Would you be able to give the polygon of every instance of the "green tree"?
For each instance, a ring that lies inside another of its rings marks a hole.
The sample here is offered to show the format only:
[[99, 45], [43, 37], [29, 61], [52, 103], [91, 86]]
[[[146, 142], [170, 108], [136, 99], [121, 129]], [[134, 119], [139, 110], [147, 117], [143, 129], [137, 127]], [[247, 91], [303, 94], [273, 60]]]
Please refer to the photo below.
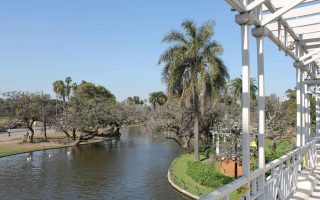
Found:
[[170, 44], [170, 46], [160, 57], [159, 64], [164, 64], [162, 72], [162, 79], [166, 84], [169, 95], [176, 95], [180, 97], [180, 102], [182, 107], [186, 107], [191, 106], [194, 113], [194, 135], [195, 141], [194, 145], [195, 153], [195, 159], [199, 161], [199, 112], [200, 102], [206, 102], [204, 101], [199, 101], [200, 98], [206, 99], [210, 99], [215, 91], [220, 90], [225, 85], [229, 75], [226, 67], [220, 57], [223, 51], [222, 47], [217, 42], [212, 40], [214, 33], [214, 23], [210, 21], [198, 27], [196, 26], [195, 22], [186, 19], [182, 24], [182, 26], [184, 33], [174, 30], [164, 37], [163, 42]]
[[154, 92], [150, 93], [149, 97], [149, 101], [152, 105], [154, 109], [156, 108], [156, 104], [160, 105], [161, 106], [165, 104], [168, 98], [166, 94], [164, 92], [160, 91], [158, 92]]
[[[233, 95], [233, 100], [236, 101], [240, 100], [241, 102], [242, 96], [242, 78], [236, 78], [232, 80], [231, 79], [229, 87], [232, 97]], [[256, 80], [253, 78], [251, 78], [250, 81], [250, 96], [252, 100], [255, 100], [256, 98], [256, 94], [258, 90], [258, 88], [256, 84]]]

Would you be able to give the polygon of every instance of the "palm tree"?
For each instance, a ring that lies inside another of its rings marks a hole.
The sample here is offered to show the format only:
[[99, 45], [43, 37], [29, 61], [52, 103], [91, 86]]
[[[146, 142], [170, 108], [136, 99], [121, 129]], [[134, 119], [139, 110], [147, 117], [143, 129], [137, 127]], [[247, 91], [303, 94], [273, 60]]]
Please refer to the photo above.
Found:
[[[231, 80], [229, 85], [231, 93], [231, 94], [233, 97], [234, 101], [238, 101], [239, 99], [241, 102], [242, 96], [242, 79], [240, 78], [236, 78], [232, 80]], [[256, 84], [256, 80], [253, 78], [251, 78], [250, 81], [250, 96], [252, 100], [255, 100], [256, 98], [256, 94], [258, 90], [258, 88]]]
[[149, 102], [152, 103], [153, 107], [154, 110], [156, 108], [156, 104], [157, 104], [161, 106], [165, 104], [167, 100], [167, 97], [165, 93], [161, 91], [157, 92], [154, 92], [150, 93], [149, 98]]
[[58, 80], [54, 82], [53, 85], [53, 89], [57, 96], [63, 99], [64, 104], [65, 103], [66, 97], [67, 96], [66, 87], [65, 83], [61, 80]]
[[184, 33], [174, 30], [164, 37], [163, 41], [171, 45], [160, 57], [159, 64], [164, 64], [162, 72], [162, 80], [167, 84], [167, 90], [169, 95], [177, 95], [180, 99], [181, 107], [187, 107], [189, 103], [194, 113], [194, 134], [195, 142], [194, 146], [195, 152], [195, 159], [199, 161], [199, 111], [200, 103], [199, 98], [210, 99], [213, 93], [221, 89], [225, 85], [229, 75], [226, 67], [220, 57], [223, 51], [221, 46], [217, 42], [212, 40], [214, 33], [214, 23], [210, 21], [197, 28], [195, 22], [186, 19], [182, 24], [182, 26]]

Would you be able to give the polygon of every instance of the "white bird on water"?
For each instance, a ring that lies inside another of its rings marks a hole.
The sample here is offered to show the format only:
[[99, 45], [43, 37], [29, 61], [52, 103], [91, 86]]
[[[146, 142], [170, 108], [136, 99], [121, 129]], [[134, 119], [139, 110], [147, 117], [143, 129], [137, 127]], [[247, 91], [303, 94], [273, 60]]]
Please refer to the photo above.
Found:
[[52, 155], [50, 154], [48, 156], [50, 159]]
[[27, 157], [26, 161], [27, 160], [29, 163], [31, 161], [32, 157], [31, 156]]
[[71, 155], [71, 151], [68, 151], [67, 154], [69, 157]]

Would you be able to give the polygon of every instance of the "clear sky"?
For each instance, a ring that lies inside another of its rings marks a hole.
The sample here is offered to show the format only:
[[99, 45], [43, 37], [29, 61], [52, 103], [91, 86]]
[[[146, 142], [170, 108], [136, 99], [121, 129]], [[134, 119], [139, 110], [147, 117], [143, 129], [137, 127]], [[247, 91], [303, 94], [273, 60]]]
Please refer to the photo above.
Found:
[[[232, 78], [242, 75], [241, 74], [240, 28], [234, 21], [235, 13], [231, 12], [228, 4], [222, 0], [82, 0], [1, 0], [0, 5], [0, 92], [16, 90], [27, 91], [43, 91], [52, 94], [52, 82], [70, 76], [77, 82], [84, 80], [93, 82], [104, 86], [114, 93], [119, 101], [135, 94], [145, 99], [151, 91], [165, 90], [165, 86], [160, 81], [161, 66], [157, 65], [158, 57], [167, 46], [161, 42], [164, 35], [173, 29], [180, 29], [181, 22], [185, 19], [191, 19], [200, 24], [208, 20], [215, 20], [215, 38], [224, 48], [223, 58]], [[277, 47], [266, 40], [266, 94], [275, 93], [282, 96], [285, 90], [294, 87], [295, 81], [295, 70], [289, 57], [285, 57], [284, 53], [279, 51]], [[256, 48], [255, 41], [253, 38], [251, 42], [252, 50], [252, 76], [256, 75]]]

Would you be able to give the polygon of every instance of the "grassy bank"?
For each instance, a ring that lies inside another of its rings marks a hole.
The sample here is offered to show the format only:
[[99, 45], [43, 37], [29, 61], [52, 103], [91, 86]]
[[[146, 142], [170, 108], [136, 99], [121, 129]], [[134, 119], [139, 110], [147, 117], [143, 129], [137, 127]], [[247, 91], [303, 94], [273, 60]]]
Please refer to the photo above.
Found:
[[[0, 157], [2, 157], [16, 154], [29, 152], [33, 151], [44, 150], [50, 149], [67, 147], [72, 146], [71, 144], [67, 144], [61, 143], [61, 142], [65, 136], [63, 133], [57, 132], [58, 133], [54, 133], [47, 135], [49, 136], [46, 142], [42, 141], [43, 137], [35, 136], [34, 140], [39, 142], [31, 143], [24, 143], [20, 142], [23, 140], [19, 139], [12, 140], [1, 142], [0, 143]], [[94, 143], [104, 141], [101, 139], [93, 139], [86, 142], [80, 144], [85, 144]]]
[[[211, 181], [215, 183], [210, 185], [220, 185], [226, 184], [226, 179], [228, 179], [231, 183], [233, 179], [225, 176], [220, 172], [217, 166], [208, 165], [206, 160], [202, 159], [201, 163], [192, 164], [195, 162], [193, 154], [184, 154], [178, 158], [172, 163], [171, 170], [171, 178], [173, 182], [183, 189], [184, 189], [193, 194], [198, 196], [202, 196], [219, 188], [219, 186], [215, 187], [209, 187], [199, 183], [203, 176], [204, 177], [209, 177], [209, 174], [193, 174], [192, 176], [193, 171], [197, 172], [194, 167], [200, 167], [202, 168], [201, 172], [208, 173], [212, 172], [211, 180], [206, 180], [209, 186]], [[235, 192], [231, 194], [231, 199], [235, 200], [239, 199], [243, 194], [243, 189]], [[199, 178], [195, 178], [196, 175]], [[198, 181], [194, 180], [197, 179]]]

